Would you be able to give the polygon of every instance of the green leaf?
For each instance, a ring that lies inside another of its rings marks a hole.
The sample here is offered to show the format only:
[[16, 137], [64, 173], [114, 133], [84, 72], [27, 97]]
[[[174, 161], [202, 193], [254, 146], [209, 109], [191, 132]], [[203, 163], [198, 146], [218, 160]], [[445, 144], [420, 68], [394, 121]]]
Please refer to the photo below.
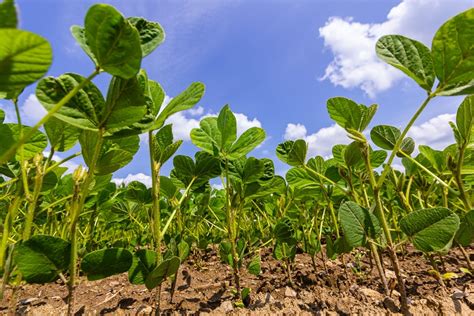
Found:
[[377, 238], [381, 231], [381, 228], [378, 219], [366, 209], [361, 207], [355, 203], [350, 201], [343, 203], [339, 209], [339, 214], [338, 214], [344, 234], [346, 240], [350, 247], [356, 247], [365, 246], [368, 240]]
[[285, 142], [278, 145], [276, 149], [276, 154], [279, 159], [284, 162], [291, 166], [301, 166], [305, 164], [306, 160], [307, 148], [307, 142], [301, 139], [299, 139], [295, 141], [290, 140]]
[[471, 244], [474, 240], [474, 210], [472, 210], [467, 213], [464, 216], [461, 220], [459, 229], [456, 234], [455, 238], [456, 242], [462, 246], [467, 247], [471, 245]]
[[134, 253], [132, 265], [128, 271], [128, 279], [130, 283], [135, 285], [144, 284], [147, 277], [156, 267], [156, 253], [157, 252], [145, 249], [141, 249]]
[[197, 152], [195, 155], [196, 162], [195, 163], [191, 157], [180, 155], [175, 156], [173, 160], [174, 169], [171, 175], [180, 180], [187, 187], [193, 180], [194, 182], [193, 187], [196, 188], [201, 186], [212, 178], [220, 175], [221, 169], [219, 160], [210, 154], [203, 152]]
[[182, 111], [187, 110], [193, 107], [200, 101], [204, 94], [205, 90], [205, 85], [200, 82], [194, 82], [184, 91], [177, 96], [172, 99], [169, 103], [158, 116], [153, 126], [153, 129], [161, 128], [165, 121], [173, 114]]
[[375, 114], [377, 109], [377, 105], [371, 105], [369, 108], [363, 105], [359, 105], [353, 101], [347, 98], [341, 97], [336, 97], [328, 99], [327, 104], [327, 109], [330, 116], [337, 124], [347, 130], [352, 129], [362, 132], [368, 125]]
[[473, 127], [474, 121], [474, 96], [471, 95], [466, 97], [458, 108], [456, 118], [456, 123], [457, 129], [464, 142], [469, 143], [471, 138], [472, 138], [474, 126]]
[[52, 116], [44, 125], [45, 130], [51, 147], [57, 152], [62, 152], [66, 151], [70, 149], [76, 144], [81, 133], [81, 130], [62, 121]]
[[256, 276], [260, 275], [261, 271], [261, 260], [260, 255], [255, 255], [249, 263], [247, 267], [249, 273]]
[[302, 188], [300, 189], [307, 188], [316, 188], [320, 187], [320, 179], [315, 177], [311, 174], [308, 173], [305, 169], [298, 167], [292, 168], [286, 173], [286, 179], [289, 185], [293, 187]]
[[419, 148], [420, 153], [426, 158], [431, 165], [436, 171], [441, 172], [446, 168], [446, 162], [445, 157], [442, 151], [435, 150], [428, 146], [422, 145], [420, 145]]
[[29, 85], [33, 83], [45, 75], [51, 65], [52, 59], [52, 50], [50, 44], [42, 37], [31, 32], [14, 29], [0, 29], [0, 91], [5, 92], [16, 92], [20, 91]]
[[136, 77], [128, 79], [123, 79], [119, 77], [113, 77], [110, 83], [105, 104], [103, 111], [99, 114], [100, 118], [99, 127], [105, 127], [109, 133], [114, 133], [127, 126], [139, 122], [147, 112], [144, 92]]
[[4, 122], [6, 115], [5, 117], [5, 113], [1, 108], [0, 111], [0, 124]]
[[345, 163], [348, 167], [352, 167], [357, 168], [363, 166], [364, 160], [360, 146], [358, 142], [354, 141], [345, 148], [344, 153], [344, 159]]
[[221, 143], [221, 135], [217, 125], [217, 117], [208, 117], [200, 120], [200, 128], [196, 128], [192, 129], [190, 135], [192, 143], [204, 151], [214, 155], [218, 155], [219, 146], [217, 145]]
[[143, 58], [152, 52], [164, 41], [165, 37], [165, 33], [162, 27], [159, 23], [155, 22], [148, 21], [141, 17], [131, 17], [126, 19], [138, 30], [140, 39], [142, 54]]
[[0, 5], [0, 28], [9, 28], [13, 29], [17, 28], [18, 21], [16, 9], [15, 5], [13, 0], [4, 0]]
[[[90, 130], [97, 130], [100, 122], [100, 116], [96, 113], [101, 113], [105, 107], [105, 101], [99, 89], [90, 81], [67, 103], [55, 114], [55, 117], [78, 128]], [[66, 73], [57, 78], [51, 77], [46, 77], [39, 82], [36, 89], [36, 95], [41, 104], [49, 111], [86, 78], [79, 75], [71, 73]]]
[[[106, 175], [115, 172], [129, 163], [139, 148], [139, 138], [136, 134], [132, 136], [115, 139], [105, 139], [102, 144], [100, 153], [96, 164], [95, 175]], [[79, 139], [81, 145], [83, 158], [87, 165], [90, 166], [92, 162], [92, 159], [98, 137], [97, 133], [85, 130], [82, 133]]]
[[169, 178], [164, 176], [160, 176], [160, 193], [168, 199], [172, 199], [173, 198], [178, 194], [179, 190], [174, 184], [172, 180]]
[[437, 95], [453, 95], [472, 94], [474, 91], [474, 8], [461, 13], [450, 19], [441, 26], [436, 33], [432, 42], [432, 53], [435, 71], [439, 81], [439, 85], [437, 91]]
[[85, 29], [82, 27], [77, 25], [73, 25], [70, 29], [72, 35], [76, 40], [80, 46], [84, 51], [91, 59], [94, 63], [97, 66], [98, 62], [96, 58], [92, 52], [86, 41]]
[[[6, 124], [0, 124], [0, 133], [2, 141], [0, 143], [0, 155], [2, 155], [6, 152], [21, 138], [19, 126], [13, 123], [8, 123]], [[41, 153], [46, 149], [47, 145], [47, 141], [46, 137], [43, 133], [39, 131], [35, 131], [32, 136], [27, 140], [23, 146], [23, 159], [28, 160], [34, 157], [36, 154]], [[23, 134], [29, 133], [33, 129], [28, 126], [22, 126]], [[15, 156], [17, 160], [21, 160], [21, 149], [18, 149]]]
[[458, 229], [460, 224], [459, 217], [448, 209], [440, 207], [438, 208], [422, 209], [410, 213], [400, 221], [400, 229], [412, 240], [415, 247], [422, 252], [439, 252], [444, 251], [450, 248], [455, 234]]
[[154, 119], [155, 119], [159, 112], [163, 103], [166, 94], [160, 84], [152, 80], [148, 80], [148, 90], [149, 90], [147, 94], [152, 102], [152, 112], [151, 110]]
[[127, 200], [143, 204], [151, 202], [151, 196], [150, 192], [144, 184], [138, 181], [131, 181], [127, 186], [127, 188], [125, 196]]
[[154, 146], [153, 147], [154, 151], [153, 156], [154, 154], [154, 160], [163, 164], [170, 159], [182, 144], [182, 140], [177, 141], [173, 143], [173, 137], [171, 123], [161, 128], [155, 135], [153, 139]]
[[237, 138], [237, 124], [236, 119], [234, 115], [227, 104], [221, 110], [217, 118], [217, 126], [220, 132], [221, 136], [221, 143], [217, 145], [223, 151], [228, 152], [230, 148]]
[[400, 130], [395, 127], [387, 125], [379, 125], [374, 127], [373, 127], [370, 133], [371, 138], [375, 145], [381, 148], [388, 150], [393, 150], [394, 147], [398, 139], [400, 138], [401, 134]]
[[171, 276], [175, 274], [178, 270], [181, 262], [179, 258], [175, 256], [163, 261], [150, 273], [148, 275], [145, 282], [147, 289], [152, 290], [163, 282], [166, 278]]
[[280, 220], [275, 226], [273, 230], [273, 233], [276, 240], [283, 243], [291, 243], [293, 242], [294, 230], [291, 226], [287, 220]]
[[264, 141], [266, 136], [265, 132], [262, 128], [256, 127], [252, 127], [244, 132], [231, 147], [228, 156], [229, 159], [237, 159], [248, 154], [250, 152]]
[[382, 37], [377, 41], [376, 48], [377, 56], [389, 64], [402, 71], [411, 78], [415, 80], [422, 88], [428, 91], [431, 91], [435, 77], [433, 61], [429, 48], [420, 42], [400, 35], [387, 35]]
[[98, 66], [113, 75], [127, 79], [135, 76], [140, 69], [142, 56], [142, 52], [139, 33], [136, 28], [132, 26], [130, 22], [125, 19], [120, 12], [110, 5], [102, 4], [94, 4], [88, 11], [85, 18], [85, 32], [86, 42], [92, 52], [98, 61]]
[[81, 270], [86, 274], [89, 281], [97, 280], [128, 271], [132, 265], [133, 257], [132, 253], [126, 249], [122, 248], [110, 248], [94, 251], [89, 253], [81, 260]]
[[60, 238], [46, 235], [36, 235], [26, 241], [15, 244], [14, 255], [14, 260], [22, 276], [22, 279], [29, 283], [38, 283], [42, 284], [51, 282], [57, 279], [60, 273], [64, 271], [69, 266], [71, 246], [70, 243]]
[[372, 168], [377, 168], [381, 166], [385, 161], [387, 157], [387, 152], [383, 150], [372, 151], [370, 148], [370, 160]]

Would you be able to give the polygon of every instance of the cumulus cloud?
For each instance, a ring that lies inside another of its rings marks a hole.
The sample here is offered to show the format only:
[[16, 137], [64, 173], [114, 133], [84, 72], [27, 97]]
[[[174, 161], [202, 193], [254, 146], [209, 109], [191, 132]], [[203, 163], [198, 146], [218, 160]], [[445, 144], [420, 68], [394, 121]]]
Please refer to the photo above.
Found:
[[[202, 107], [198, 107], [198, 108], [176, 113], [169, 118], [166, 122], [167, 124], [169, 123], [173, 124], [173, 133], [175, 139], [181, 139], [185, 141], [190, 141], [190, 133], [193, 128], [198, 128], [200, 120], [206, 117], [213, 116], [217, 116], [217, 114], [212, 113], [204, 114], [203, 116], [204, 110]], [[256, 118], [251, 119], [244, 114], [240, 113], [234, 113], [237, 123], [237, 134], [240, 135], [246, 130], [251, 127], [261, 127], [261, 122]]]
[[[28, 125], [33, 125], [39, 121], [47, 112], [44, 108], [40, 103], [37, 98], [34, 94], [30, 94], [22, 105], [20, 105], [20, 114], [23, 124]], [[14, 105], [9, 101], [5, 101], [0, 104], [0, 108], [6, 113], [5, 122], [12, 123], [16, 123], [17, 121]]]
[[456, 115], [454, 114], [442, 114], [427, 120], [429, 121], [424, 122], [419, 125], [416, 125], [411, 128], [408, 135], [414, 139], [417, 145], [427, 145], [435, 149], [440, 150], [444, 149], [447, 146], [454, 143], [455, 141], [452, 130], [449, 124], [450, 121], [455, 121]]
[[138, 181], [144, 184], [149, 188], [152, 186], [152, 181], [151, 177], [147, 175], [142, 173], [137, 173], [139, 174], [129, 174], [124, 178], [113, 178], [112, 181], [118, 185], [124, 184], [127, 185], [131, 182], [136, 181]]
[[312, 157], [318, 155], [322, 156], [326, 158], [332, 156], [332, 147], [337, 144], [347, 144], [351, 142], [344, 129], [335, 124], [329, 127], [325, 127], [320, 129], [314, 133], [308, 134], [306, 127], [301, 124], [288, 123], [284, 135], [284, 140], [289, 140], [304, 139], [308, 144], [308, 157]]
[[472, 0], [459, 0], [455, 1], [437, 0], [403, 0], [390, 10], [385, 21], [378, 23], [361, 23], [356, 21], [351, 17], [330, 17], [324, 26], [319, 29], [319, 35], [324, 39], [324, 46], [331, 51], [334, 57], [326, 69], [322, 80], [330, 80], [334, 85], [346, 88], [360, 88], [372, 98], [379, 92], [386, 90], [405, 76], [398, 70], [389, 66], [378, 59], [375, 53], [375, 43], [379, 37], [389, 34], [401, 34], [423, 42], [430, 47], [432, 38], [438, 28], [449, 18], [464, 10], [471, 8], [473, 4]]

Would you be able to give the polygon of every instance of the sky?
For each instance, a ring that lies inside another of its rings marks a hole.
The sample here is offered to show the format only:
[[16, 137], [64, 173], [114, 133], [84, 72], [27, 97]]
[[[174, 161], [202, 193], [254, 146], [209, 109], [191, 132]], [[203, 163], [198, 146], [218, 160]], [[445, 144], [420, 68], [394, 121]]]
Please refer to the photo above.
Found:
[[[183, 0], [101, 1], [113, 5], [126, 16], [141, 16], [160, 23], [166, 31], [166, 41], [142, 61], [142, 65], [149, 77], [163, 85], [167, 95], [166, 102], [181, 92], [192, 82], [199, 81], [206, 85], [205, 96], [194, 109], [173, 115], [168, 122], [173, 124], [174, 138], [185, 140], [177, 154], [193, 155], [197, 148], [190, 142], [189, 131], [198, 126], [201, 117], [217, 113], [227, 103], [237, 117], [239, 133], [252, 126], [263, 127], [268, 135], [265, 142], [250, 154], [256, 157], [268, 157], [274, 159], [277, 173], [284, 174], [288, 167], [277, 161], [275, 147], [284, 140], [303, 138], [309, 143], [309, 156], [321, 155], [330, 158], [332, 145], [350, 142], [344, 130], [333, 123], [327, 114], [326, 100], [335, 96], [345, 96], [365, 105], [378, 104], [379, 108], [370, 126], [385, 124], [403, 127], [426, 96], [425, 92], [399, 71], [377, 59], [374, 48], [377, 38], [387, 34], [401, 34], [418, 40], [430, 47], [433, 34], [448, 18], [474, 6], [474, 0], [259, 0], [203, 0], [197, 1]], [[69, 30], [72, 25], [83, 25], [87, 9], [96, 1], [74, 0], [17, 0], [20, 18], [20, 28], [34, 32], [46, 38], [53, 46], [53, 63], [47, 75], [56, 76], [66, 72], [73, 72], [86, 76], [93, 72], [93, 64], [72, 37]], [[436, 98], [417, 121], [410, 134], [418, 144], [427, 144], [439, 150], [454, 142], [448, 122], [453, 121], [462, 97]], [[138, 180], [150, 184], [147, 145], [142, 141], [141, 148], [131, 163], [113, 175], [116, 182]], [[22, 118], [28, 125], [36, 122], [46, 113], [34, 95], [35, 84], [27, 88], [20, 99]], [[0, 101], [0, 107], [6, 112], [8, 121], [15, 121], [13, 106], [6, 101]], [[102, 73], [94, 82], [105, 93], [110, 76]], [[66, 165], [72, 169], [82, 162], [79, 158]], [[170, 160], [163, 169], [164, 174], [168, 174], [173, 165]], [[66, 157], [69, 153], [62, 153], [55, 158]], [[70, 152], [80, 151], [78, 146]]]

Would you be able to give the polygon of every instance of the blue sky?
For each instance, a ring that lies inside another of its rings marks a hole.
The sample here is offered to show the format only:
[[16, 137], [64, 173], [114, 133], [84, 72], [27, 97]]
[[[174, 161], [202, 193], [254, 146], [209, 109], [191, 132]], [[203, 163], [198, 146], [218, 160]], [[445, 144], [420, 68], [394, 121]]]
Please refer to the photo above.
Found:
[[[241, 129], [256, 125], [265, 128], [268, 140], [251, 154], [260, 157], [266, 156], [275, 159], [274, 148], [285, 139], [304, 138], [309, 142], [310, 153], [329, 156], [331, 145], [348, 141], [343, 131], [333, 125], [326, 112], [326, 99], [335, 96], [345, 96], [365, 104], [378, 103], [379, 108], [372, 125], [389, 124], [400, 126], [409, 119], [424, 96], [424, 92], [408, 79], [404, 79], [400, 72], [378, 61], [374, 54], [374, 43], [379, 36], [391, 33], [404, 34], [429, 44], [435, 31], [446, 19], [474, 5], [474, 0], [405, 0], [401, 1], [381, 0], [377, 1], [361, 0], [278, 0], [244, 1], [216, 0], [186, 1], [102, 1], [114, 5], [126, 16], [141, 16], [161, 23], [166, 33], [166, 40], [157, 50], [146, 58], [142, 64], [151, 78], [161, 83], [169, 97], [173, 97], [195, 80], [206, 84], [206, 93], [197, 110], [172, 117], [176, 135], [186, 140], [178, 154], [192, 154], [196, 149], [189, 140], [189, 130], [197, 125], [203, 115], [217, 113], [223, 105], [229, 104], [236, 115]], [[65, 72], [74, 72], [84, 75], [92, 73], [93, 65], [70, 35], [69, 28], [75, 24], [83, 25], [83, 19], [92, 1], [18, 0], [21, 28], [35, 32], [45, 37], [52, 43], [54, 59], [48, 75], [57, 76]], [[447, 122], [452, 119], [461, 98], [442, 98], [432, 103], [411, 134], [418, 141], [440, 148], [453, 141]], [[140, 179], [147, 181], [148, 167], [146, 145], [142, 148], [133, 162], [115, 174], [115, 178]], [[21, 101], [26, 122], [33, 123], [41, 117], [43, 111], [34, 96], [34, 86], [30, 86], [23, 94]], [[109, 77], [102, 74], [95, 82], [105, 92]], [[12, 106], [2, 101], [0, 107], [11, 113]], [[285, 167], [276, 161], [277, 170], [284, 173]], [[172, 162], [168, 162], [165, 173], [170, 169]]]

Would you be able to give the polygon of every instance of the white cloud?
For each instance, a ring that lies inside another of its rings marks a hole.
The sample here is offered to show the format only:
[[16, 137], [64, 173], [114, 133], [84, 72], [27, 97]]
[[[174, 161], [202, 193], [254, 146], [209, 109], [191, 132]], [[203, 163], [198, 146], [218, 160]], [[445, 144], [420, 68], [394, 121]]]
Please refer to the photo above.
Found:
[[[190, 141], [190, 133], [193, 128], [198, 128], [200, 120], [206, 117], [217, 116], [217, 114], [210, 113], [202, 115], [204, 113], [204, 109], [201, 107], [196, 108], [198, 109], [193, 109], [177, 113], [171, 116], [166, 122], [167, 124], [169, 123], [173, 124], [173, 135], [175, 139], [181, 139], [185, 141]], [[246, 130], [252, 127], [261, 127], [261, 122], [256, 118], [251, 119], [244, 114], [240, 113], [234, 113], [237, 123], [237, 133], [239, 136]], [[202, 116], [194, 118], [189, 116], [196, 116], [201, 115]]]
[[151, 177], [147, 175], [142, 173], [137, 173], [139, 174], [129, 174], [124, 178], [113, 178], [112, 181], [118, 185], [123, 184], [128, 185], [129, 183], [134, 181], [138, 181], [146, 185], [148, 188], [152, 186], [152, 181]]
[[435, 149], [440, 150], [444, 149], [447, 146], [455, 142], [452, 129], [449, 124], [450, 121], [455, 121], [456, 115], [454, 114], [442, 114], [437, 116], [430, 119], [422, 124], [413, 126], [409, 131], [408, 136], [412, 137], [415, 141], [416, 145], [427, 145]]
[[286, 140], [304, 139], [308, 144], [308, 157], [313, 157], [317, 155], [321, 155], [325, 158], [332, 156], [332, 147], [337, 144], [347, 144], [351, 142], [344, 129], [335, 124], [329, 127], [325, 127], [312, 134], [307, 135], [307, 130], [305, 126], [301, 124], [293, 124], [291, 123], [287, 125], [284, 136], [285, 141]]
[[25, 101], [21, 109], [22, 114], [22, 118], [24, 119], [26, 123], [30, 124], [34, 124], [41, 120], [47, 113], [47, 112], [43, 106], [42, 106], [37, 98], [34, 94], [30, 94], [26, 100]]
[[439, 0], [402, 0], [399, 4], [391, 9], [387, 16], [386, 20], [381, 23], [358, 23], [351, 17], [344, 18], [338, 17], [330, 17], [324, 26], [319, 29], [319, 35], [323, 38], [325, 47], [329, 48], [335, 57], [327, 67], [322, 80], [329, 79], [333, 84], [347, 88], [359, 87], [372, 98], [376, 93], [386, 90], [404, 76], [401, 72], [379, 60], [375, 53], [375, 43], [379, 37], [389, 34], [401, 34], [421, 41], [430, 47], [432, 38], [438, 28], [449, 18], [473, 6], [473, 0], [459, 0], [455, 1]]
[[[44, 108], [40, 103], [37, 98], [34, 94], [30, 94], [25, 101], [20, 107], [20, 114], [22, 121], [23, 125], [33, 125], [37, 123], [47, 112]], [[10, 101], [6, 101], [0, 104], [0, 108], [5, 111], [6, 117], [4, 122], [11, 123], [16, 123], [17, 119], [14, 106]]]
[[204, 112], [204, 108], [201, 106], [196, 107], [198, 108], [192, 108], [187, 111], [187, 113], [188, 113], [192, 116], [199, 116], [203, 114]]

